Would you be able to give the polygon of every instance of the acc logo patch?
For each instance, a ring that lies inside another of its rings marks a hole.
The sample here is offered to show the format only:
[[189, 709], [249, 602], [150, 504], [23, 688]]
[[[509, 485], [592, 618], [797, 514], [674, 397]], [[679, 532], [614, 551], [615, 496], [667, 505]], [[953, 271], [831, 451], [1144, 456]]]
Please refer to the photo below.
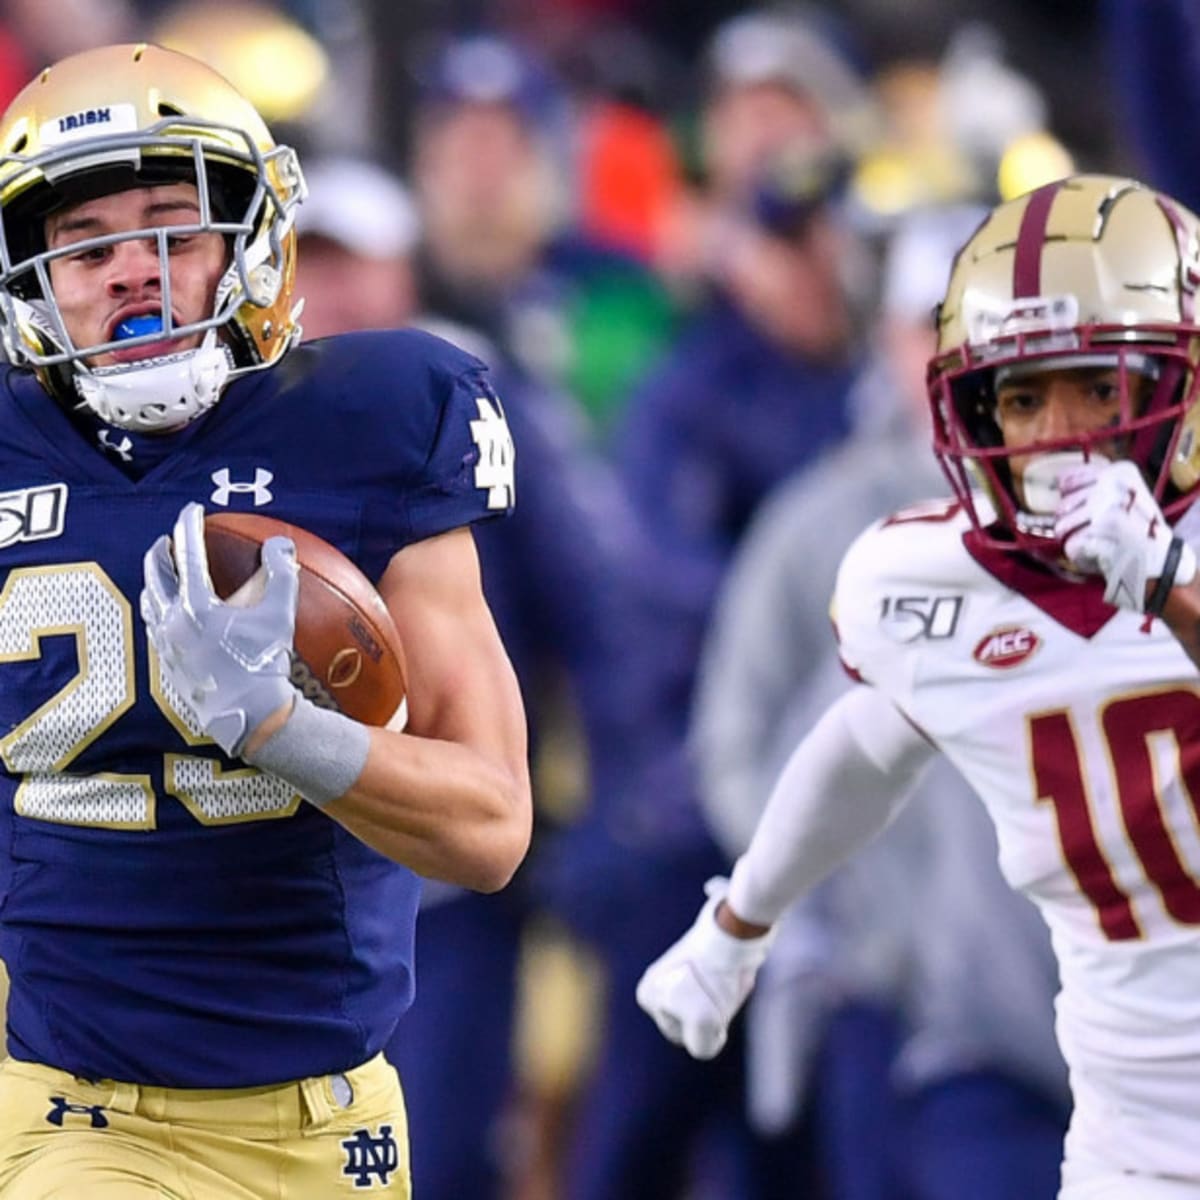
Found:
[[983, 666], [996, 669], [1011, 669], [1025, 662], [1040, 648], [1042, 641], [1033, 630], [1023, 627], [1012, 626], [997, 629], [986, 635], [976, 646], [972, 657]]

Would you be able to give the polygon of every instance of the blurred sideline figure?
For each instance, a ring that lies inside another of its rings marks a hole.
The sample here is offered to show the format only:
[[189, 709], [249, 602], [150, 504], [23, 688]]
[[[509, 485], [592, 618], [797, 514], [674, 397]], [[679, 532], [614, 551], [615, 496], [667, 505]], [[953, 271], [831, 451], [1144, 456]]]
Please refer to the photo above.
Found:
[[[534, 382], [476, 330], [430, 318], [413, 283], [412, 262], [419, 224], [402, 182], [372, 163], [316, 159], [307, 172], [309, 199], [299, 224], [298, 291], [312, 299], [325, 287], [322, 304], [301, 314], [306, 334], [328, 335], [350, 319], [369, 327], [414, 323], [429, 327], [486, 359], [504, 390], [506, 417], [522, 445], [515, 476], [521, 495], [522, 520], [506, 523], [505, 536], [477, 538], [485, 592], [517, 675], [529, 718], [535, 801], [544, 811], [554, 798], [546, 792], [577, 788], [627, 793], [636, 752], [626, 732], [639, 703], [620, 683], [629, 625], [624, 574], [632, 557], [632, 522], [610, 471], [589, 450], [575, 406]], [[464, 890], [425, 884], [417, 930], [417, 951], [422, 973], [418, 995], [386, 1051], [404, 1073], [410, 1125], [416, 1146], [412, 1166], [415, 1193], [425, 1200], [485, 1200], [497, 1196], [527, 1169], [511, 1116], [519, 1082], [513, 1056], [519, 972], [530, 923], [540, 910], [532, 871], [524, 870], [495, 905]], [[542, 768], [552, 735], [563, 725], [578, 726], [583, 747], [565, 767], [576, 778], [559, 784]], [[558, 1012], [552, 1000], [539, 1008], [539, 1018], [571, 1024], [577, 1012]], [[470, 1063], [470, 1086], [451, 1068], [450, 1063]]]
[[[1031, 905], [1006, 887], [995, 865], [995, 840], [985, 815], [952, 770], [944, 766], [929, 775], [909, 808], [883, 837], [787, 914], [750, 1004], [748, 1094], [752, 1118], [767, 1133], [781, 1134], [805, 1114], [820, 1126], [819, 1153], [833, 1195], [918, 1200], [1047, 1200], [1054, 1195], [1067, 1107], [1065, 1072], [1053, 1038], [1052, 1005], [1057, 976], [1046, 932]], [[903, 218], [887, 249], [873, 363], [855, 391], [856, 429], [853, 438], [771, 496], [743, 540], [719, 600], [701, 669], [691, 738], [705, 813], [731, 860], [745, 850], [779, 769], [800, 736], [847, 682], [831, 646], [825, 606], [843, 550], [872, 518], [944, 492], [945, 480], [928, 448], [930, 435], [923, 371], [936, 343], [933, 316], [954, 252], [981, 220], [984, 210], [964, 207], [919, 211]]]
[[1195, 211], [1200, 208], [1200, 160], [1194, 152], [1181, 152], [1181, 142], [1194, 137], [1192, 116], [1200, 107], [1200, 9], [1190, 0], [1158, 0], [1153, 5], [1137, 0], [1104, 0], [1101, 6], [1112, 77], [1119, 87], [1115, 93], [1117, 116], [1123, 118], [1134, 155], [1142, 162], [1148, 180], [1170, 192]]
[[837, 214], [839, 168], [835, 154], [814, 153], [807, 142], [774, 155], [755, 170], [752, 187], [722, 209], [721, 240], [711, 264], [716, 282], [705, 304], [630, 396], [613, 450], [637, 515], [651, 538], [658, 564], [640, 577], [644, 642], [626, 661], [624, 685], [652, 698], [642, 733], [650, 743], [648, 773], [631, 795], [598, 795], [588, 816], [560, 848], [559, 897], [576, 931], [599, 956], [608, 981], [600, 1046], [593, 1071], [583, 1087], [564, 1187], [570, 1200], [664, 1200], [681, 1194], [690, 1179], [721, 1174], [724, 1196], [768, 1197], [796, 1172], [776, 1170], [749, 1136], [742, 1100], [741, 1063], [734, 1054], [717, 1064], [693, 1064], [664, 1045], [637, 1010], [631, 989], [646, 960], [687, 908], [686, 895], [725, 861], [699, 817], [685, 742], [694, 671], [711, 603], [728, 558], [761, 499], [774, 485], [842, 439], [849, 428], [847, 398], [857, 374], [857, 322], [843, 270], [855, 247]]
[[423, 299], [430, 312], [478, 329], [529, 374], [579, 400], [601, 434], [609, 428], [630, 384], [670, 333], [673, 319], [668, 299], [648, 269], [633, 255], [582, 233], [577, 225], [571, 171], [570, 108], [561, 84], [541, 60], [509, 39], [482, 34], [448, 40], [421, 69], [411, 173], [425, 232], [419, 262]]
[[755, 9], [723, 22], [712, 35], [703, 57], [697, 136], [697, 185], [679, 192], [673, 216], [667, 221], [656, 264], [676, 290], [694, 300], [701, 297], [722, 238], [724, 215], [745, 203], [767, 165], [786, 148], [817, 159], [832, 147], [853, 157], [874, 131], [875, 116], [870, 95], [862, 80], [815, 21], [817, 10], [796, 8]]
[[297, 228], [304, 251], [298, 262], [299, 294], [305, 298], [302, 319], [305, 338], [315, 339], [346, 331], [395, 328], [412, 324], [419, 308], [412, 259], [420, 232], [414, 202], [403, 183], [384, 169], [363, 159], [317, 158], [306, 172], [310, 191]]

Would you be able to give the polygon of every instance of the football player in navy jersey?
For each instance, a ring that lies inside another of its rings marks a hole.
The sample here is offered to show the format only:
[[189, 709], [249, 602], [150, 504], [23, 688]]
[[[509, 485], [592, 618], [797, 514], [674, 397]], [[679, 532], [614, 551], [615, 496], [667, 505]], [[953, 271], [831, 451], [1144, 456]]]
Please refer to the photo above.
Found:
[[[524, 718], [514, 678], [482, 594], [470, 524], [506, 513], [513, 503], [511, 439], [482, 363], [440, 340], [414, 331], [350, 335], [297, 346], [293, 217], [305, 189], [293, 151], [275, 143], [252, 106], [204, 64], [158, 47], [125, 45], [83, 52], [40, 73], [0, 119], [0, 328], [11, 363], [0, 380], [0, 955], [10, 972], [6, 1061], [0, 1068], [0, 1196], [13, 1200], [53, 1197], [321, 1197], [365, 1189], [410, 1195], [407, 1142], [400, 1083], [379, 1054], [414, 992], [412, 944], [420, 875], [488, 891], [503, 887], [523, 858], [531, 829]], [[372, 729], [303, 698], [288, 680], [299, 577], [292, 543], [273, 538], [264, 545], [261, 596], [247, 607], [220, 603], [209, 580], [202, 532], [205, 510], [261, 512], [310, 530], [345, 551], [378, 586], [407, 651], [407, 720]]]

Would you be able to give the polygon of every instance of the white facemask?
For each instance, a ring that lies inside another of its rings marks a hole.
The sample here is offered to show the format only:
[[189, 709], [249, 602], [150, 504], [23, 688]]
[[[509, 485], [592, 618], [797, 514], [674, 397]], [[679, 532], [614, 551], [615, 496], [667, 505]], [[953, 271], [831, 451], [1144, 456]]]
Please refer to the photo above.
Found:
[[218, 343], [215, 330], [210, 329], [199, 347], [183, 352], [116, 366], [76, 370], [75, 385], [84, 406], [109, 424], [129, 431], [145, 433], [164, 433], [180, 428], [216, 404], [234, 366], [233, 358], [227, 347]]

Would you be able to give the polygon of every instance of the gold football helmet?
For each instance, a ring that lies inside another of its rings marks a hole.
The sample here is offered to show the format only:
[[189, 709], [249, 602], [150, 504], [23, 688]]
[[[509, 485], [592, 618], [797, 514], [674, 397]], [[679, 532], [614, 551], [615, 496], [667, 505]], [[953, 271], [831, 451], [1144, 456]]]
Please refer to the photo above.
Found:
[[[1195, 498], [1200, 480], [1200, 336], [1196, 308], [1200, 269], [1200, 220], [1177, 202], [1130, 179], [1083, 175], [1057, 181], [997, 207], [957, 254], [938, 320], [938, 353], [930, 363], [928, 381], [934, 421], [934, 448], [953, 487], [978, 529], [995, 545], [1054, 554], [1053, 516], [1022, 511], [1014, 493], [1008, 457], [995, 417], [996, 368], [1102, 366], [1117, 370], [1121, 394], [1120, 422], [1091, 434], [1022, 446], [1021, 453], [1089, 452], [1114, 441], [1141, 469], [1169, 519], [1175, 520]], [[976, 502], [980, 482], [995, 508], [994, 515]], [[1138, 388], [1136, 378], [1154, 381]]]
[[[13, 101], [0, 121], [0, 333], [11, 361], [34, 367], [52, 391], [125, 428], [154, 432], [176, 428], [215, 404], [229, 378], [275, 363], [300, 334], [292, 299], [295, 264], [294, 213], [306, 190], [293, 150], [276, 144], [257, 112], [223, 77], [196, 59], [152, 45], [129, 44], [84, 51], [43, 70]], [[153, 239], [164, 264], [169, 236], [181, 233], [222, 233], [229, 248], [228, 266], [216, 290], [213, 312], [200, 321], [176, 325], [171, 316], [169, 271], [162, 270], [163, 304], [159, 322], [151, 331], [120, 341], [122, 349], [203, 333], [199, 348], [111, 367], [94, 367], [87, 361], [118, 346], [116, 340], [84, 346], [74, 344], [55, 299], [48, 266], [52, 259], [129, 238]], [[48, 252], [43, 231], [46, 216], [59, 207], [124, 189], [182, 180], [197, 184], [200, 212], [197, 225], [155, 227], [79, 242]]]

